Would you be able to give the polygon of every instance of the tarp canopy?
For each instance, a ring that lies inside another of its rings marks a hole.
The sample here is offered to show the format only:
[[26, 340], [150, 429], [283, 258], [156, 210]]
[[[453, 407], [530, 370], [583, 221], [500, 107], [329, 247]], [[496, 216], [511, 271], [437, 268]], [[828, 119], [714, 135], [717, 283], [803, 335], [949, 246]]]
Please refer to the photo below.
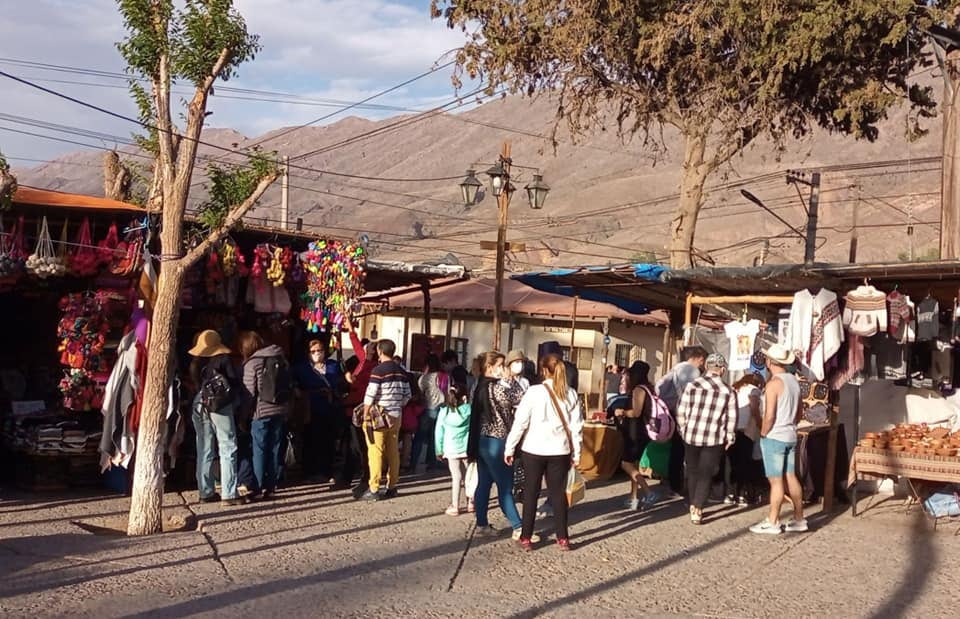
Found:
[[[573, 311], [573, 300], [565, 296], [534, 289], [520, 282], [508, 279], [503, 282], [503, 298], [502, 309], [507, 312], [534, 316], [571, 318]], [[477, 279], [464, 281], [430, 291], [431, 309], [442, 310], [487, 312], [493, 310], [495, 279]], [[669, 325], [669, 318], [663, 311], [657, 311], [640, 315], [630, 313], [612, 304], [581, 299], [577, 304], [577, 317], [584, 319], [616, 319], [654, 325]], [[422, 309], [424, 300], [422, 292], [416, 291], [392, 297], [389, 302], [391, 308]]]
[[661, 265], [651, 264], [622, 264], [606, 266], [592, 266], [513, 275], [512, 278], [538, 290], [570, 297], [577, 296], [585, 300], [614, 305], [631, 314], [644, 314], [656, 309], [682, 309], [684, 302], [683, 295], [662, 282], [661, 278], [668, 268]]

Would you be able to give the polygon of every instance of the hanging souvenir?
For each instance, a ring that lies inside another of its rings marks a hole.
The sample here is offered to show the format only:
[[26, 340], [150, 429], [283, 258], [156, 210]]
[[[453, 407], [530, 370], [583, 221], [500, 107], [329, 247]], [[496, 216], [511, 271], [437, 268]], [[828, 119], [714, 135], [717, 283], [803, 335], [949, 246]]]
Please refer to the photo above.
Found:
[[97, 382], [89, 371], [82, 369], [70, 369], [65, 371], [65, 377], [60, 381], [59, 388], [63, 396], [63, 407], [69, 410], [80, 411], [98, 410], [103, 404], [104, 390]]
[[236, 244], [233, 240], [228, 238], [223, 241], [220, 253], [220, 262], [223, 273], [226, 277], [231, 277], [235, 275], [242, 277], [247, 276], [249, 272], [244, 255], [240, 251]]
[[287, 274], [290, 270], [293, 264], [294, 253], [289, 247], [285, 248], [273, 246], [268, 244], [260, 244], [255, 248], [253, 265], [251, 269], [251, 275], [256, 279], [264, 277], [276, 287], [283, 286], [286, 281]]
[[315, 332], [331, 328], [340, 328], [344, 321], [347, 313], [364, 293], [365, 265], [366, 258], [364, 248], [358, 244], [320, 240], [310, 244], [308, 250], [302, 257], [302, 263], [306, 273], [307, 291], [303, 296], [303, 308], [301, 316], [310, 331]]
[[62, 313], [57, 335], [60, 340], [61, 363], [71, 368], [95, 371], [104, 371], [108, 369], [102, 356], [105, 340], [109, 330], [109, 323], [103, 305], [96, 296], [88, 294], [69, 294], [61, 299], [60, 308]]
[[75, 248], [68, 258], [68, 263], [71, 271], [76, 275], [82, 277], [89, 277], [97, 274], [101, 263], [97, 250], [93, 245], [90, 223], [88, 218], [84, 218], [82, 222], [77, 236]]
[[141, 269], [142, 255], [144, 244], [144, 232], [147, 228], [147, 221], [133, 220], [125, 232], [124, 240], [118, 244], [114, 259], [111, 265], [111, 272], [116, 275], [125, 276], [133, 275]]
[[25, 268], [26, 253], [24, 249], [23, 228], [25, 219], [21, 216], [9, 234], [3, 234], [2, 221], [0, 221], [0, 278], [15, 280], [24, 272]]
[[48, 221], [45, 215], [41, 221], [40, 231], [35, 251], [26, 259], [25, 266], [29, 273], [42, 279], [54, 276], [63, 276], [66, 272], [66, 267], [54, 251], [53, 244], [49, 231]]

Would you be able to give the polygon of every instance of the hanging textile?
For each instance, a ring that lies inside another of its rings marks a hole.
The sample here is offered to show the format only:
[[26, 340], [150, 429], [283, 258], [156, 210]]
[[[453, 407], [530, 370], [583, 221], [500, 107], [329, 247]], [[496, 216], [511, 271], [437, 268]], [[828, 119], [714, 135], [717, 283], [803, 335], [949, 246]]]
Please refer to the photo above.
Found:
[[887, 298], [884, 293], [869, 285], [863, 285], [845, 295], [845, 305], [843, 313], [843, 324], [847, 329], [849, 333], [864, 337], [871, 337], [879, 332], [886, 332], [888, 327]]
[[802, 290], [795, 294], [791, 309], [788, 339], [792, 350], [799, 351], [801, 360], [818, 380], [824, 380], [826, 363], [837, 353], [844, 338], [841, 317], [837, 296], [833, 291], [822, 289], [814, 295], [809, 290]]

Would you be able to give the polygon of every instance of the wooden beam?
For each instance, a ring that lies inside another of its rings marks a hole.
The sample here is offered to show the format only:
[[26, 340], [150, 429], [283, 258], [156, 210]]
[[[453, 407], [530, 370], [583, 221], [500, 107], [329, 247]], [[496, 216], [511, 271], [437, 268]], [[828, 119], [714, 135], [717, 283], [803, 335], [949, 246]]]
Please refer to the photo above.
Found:
[[[525, 243], [521, 242], [505, 242], [505, 251], [525, 252]], [[493, 241], [480, 241], [480, 248], [484, 250], [497, 250], [497, 243]]]
[[793, 302], [793, 295], [751, 295], [729, 296], [705, 296], [689, 295], [687, 301], [687, 309], [688, 313], [685, 317], [685, 322], [689, 325], [692, 312], [691, 305], [699, 305], [712, 304], [716, 305], [725, 304], [789, 304]]

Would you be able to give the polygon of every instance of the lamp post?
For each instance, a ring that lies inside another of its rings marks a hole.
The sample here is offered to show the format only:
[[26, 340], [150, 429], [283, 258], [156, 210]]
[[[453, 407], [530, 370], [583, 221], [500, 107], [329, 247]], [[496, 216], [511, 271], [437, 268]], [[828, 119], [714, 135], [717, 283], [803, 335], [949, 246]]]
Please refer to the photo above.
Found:
[[[497, 200], [498, 210], [498, 233], [496, 247], [496, 270], [493, 323], [493, 350], [499, 350], [501, 342], [503, 282], [505, 267], [505, 255], [509, 245], [506, 240], [509, 203], [515, 188], [511, 181], [511, 171], [514, 166], [511, 157], [511, 142], [504, 142], [499, 160], [486, 171], [490, 179], [491, 191]], [[525, 187], [530, 207], [534, 209], [542, 209], [550, 187], [544, 183], [540, 173], [534, 175], [534, 180]], [[473, 205], [481, 184], [475, 175], [475, 170], [471, 169], [466, 171], [466, 178], [459, 184], [465, 205]]]

